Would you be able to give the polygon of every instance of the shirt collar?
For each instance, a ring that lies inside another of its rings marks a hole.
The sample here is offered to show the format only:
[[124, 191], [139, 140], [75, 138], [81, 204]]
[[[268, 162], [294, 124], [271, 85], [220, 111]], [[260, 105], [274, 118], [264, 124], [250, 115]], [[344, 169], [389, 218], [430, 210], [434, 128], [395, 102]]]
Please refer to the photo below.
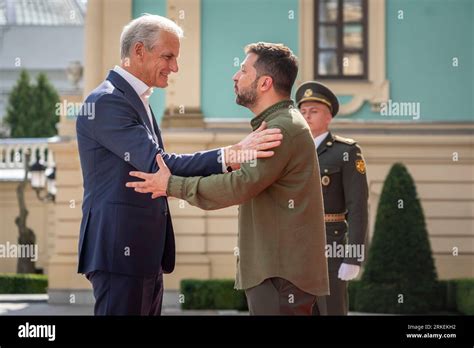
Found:
[[329, 130], [328, 132], [326, 132], [314, 138], [314, 142], [316, 146], [317, 149], [319, 146], [327, 136], [329, 134]]
[[280, 109], [286, 108], [293, 107], [293, 103], [294, 104], [292, 100], [288, 99], [289, 100], [283, 100], [274, 104], [263, 111], [258, 115], [251, 120], [251, 125], [253, 129], [254, 130], [258, 128], [266, 118], [272, 114], [276, 111]]
[[148, 99], [153, 92], [153, 88], [151, 87], [150, 87], [141, 80], [126, 70], [121, 67], [116, 65], [113, 70], [126, 80], [140, 97], [145, 97], [143, 98]]

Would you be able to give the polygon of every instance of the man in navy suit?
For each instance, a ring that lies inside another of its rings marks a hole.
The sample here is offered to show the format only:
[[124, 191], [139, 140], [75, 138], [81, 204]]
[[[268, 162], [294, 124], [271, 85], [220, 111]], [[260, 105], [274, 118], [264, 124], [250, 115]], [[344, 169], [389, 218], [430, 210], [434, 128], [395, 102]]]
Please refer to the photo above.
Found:
[[[242, 152], [258, 158], [272, 156], [273, 152], [268, 150], [279, 145], [282, 136], [277, 129], [260, 128], [235, 145], [223, 148], [186, 155], [165, 154], [160, 130], [148, 102], [153, 87], [164, 88], [168, 85], [168, 74], [178, 71], [177, 59], [183, 30], [173, 22], [163, 17], [152, 15], [144, 15], [134, 20], [124, 27], [121, 37], [121, 66], [116, 66], [107, 77], [87, 98], [76, 123], [78, 144], [84, 183], [83, 215], [80, 231], [78, 272], [83, 273], [92, 284], [96, 302], [94, 311], [96, 315], [160, 315], [163, 292], [163, 273], [172, 273], [175, 263], [175, 245], [173, 228], [166, 197], [155, 200], [124, 187], [130, 171], [156, 172], [158, 168], [155, 159], [160, 154], [173, 174], [183, 176], [208, 176], [239, 168], [239, 164], [230, 158], [243, 158]], [[93, 114], [88, 114], [88, 110], [94, 110]]]

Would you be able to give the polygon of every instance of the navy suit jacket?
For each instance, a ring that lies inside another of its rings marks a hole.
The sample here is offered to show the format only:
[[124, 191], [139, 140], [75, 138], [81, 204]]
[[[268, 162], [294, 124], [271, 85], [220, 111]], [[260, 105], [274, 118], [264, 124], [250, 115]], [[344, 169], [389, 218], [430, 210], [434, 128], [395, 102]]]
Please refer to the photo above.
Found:
[[144, 106], [140, 98], [127, 81], [114, 71], [110, 71], [106, 80], [97, 87], [87, 98], [76, 120], [77, 138], [83, 177], [84, 196], [82, 206], [83, 215], [80, 229], [78, 273], [85, 273], [98, 270], [130, 275], [143, 276], [157, 275], [161, 269], [166, 273], [172, 272], [175, 264], [175, 245], [173, 228], [166, 197], [151, 200], [151, 194], [141, 194], [125, 186], [126, 181], [135, 181], [128, 173], [133, 170], [151, 173], [158, 170], [155, 158], [157, 153], [161, 153], [165, 162], [172, 173], [181, 176], [207, 176], [213, 174], [222, 173], [221, 150], [204, 151], [188, 155], [165, 154], [159, 127], [153, 117], [155, 133], [154, 135]]

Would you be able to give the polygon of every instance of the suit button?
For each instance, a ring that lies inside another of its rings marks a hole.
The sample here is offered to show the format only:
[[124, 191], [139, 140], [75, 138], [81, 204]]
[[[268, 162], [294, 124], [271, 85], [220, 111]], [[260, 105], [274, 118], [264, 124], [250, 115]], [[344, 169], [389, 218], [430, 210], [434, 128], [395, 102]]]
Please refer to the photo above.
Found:
[[340, 233], [336, 230], [334, 232], [334, 234], [338, 235], [336, 234]]
[[328, 173], [328, 169], [324, 169], [324, 172], [327, 173]]

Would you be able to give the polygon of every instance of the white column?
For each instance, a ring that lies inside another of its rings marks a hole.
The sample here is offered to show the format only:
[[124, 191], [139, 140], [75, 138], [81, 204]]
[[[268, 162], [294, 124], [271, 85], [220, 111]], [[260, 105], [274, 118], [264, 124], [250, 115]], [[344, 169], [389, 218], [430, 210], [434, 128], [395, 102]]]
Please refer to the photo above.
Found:
[[168, 0], [167, 16], [183, 28], [184, 32], [184, 37], [181, 41], [179, 63], [179, 72], [171, 77], [169, 81], [169, 85], [166, 89], [166, 108], [162, 123], [163, 127], [203, 127], [204, 125], [200, 99], [201, 65], [201, 4], [200, 0]]

